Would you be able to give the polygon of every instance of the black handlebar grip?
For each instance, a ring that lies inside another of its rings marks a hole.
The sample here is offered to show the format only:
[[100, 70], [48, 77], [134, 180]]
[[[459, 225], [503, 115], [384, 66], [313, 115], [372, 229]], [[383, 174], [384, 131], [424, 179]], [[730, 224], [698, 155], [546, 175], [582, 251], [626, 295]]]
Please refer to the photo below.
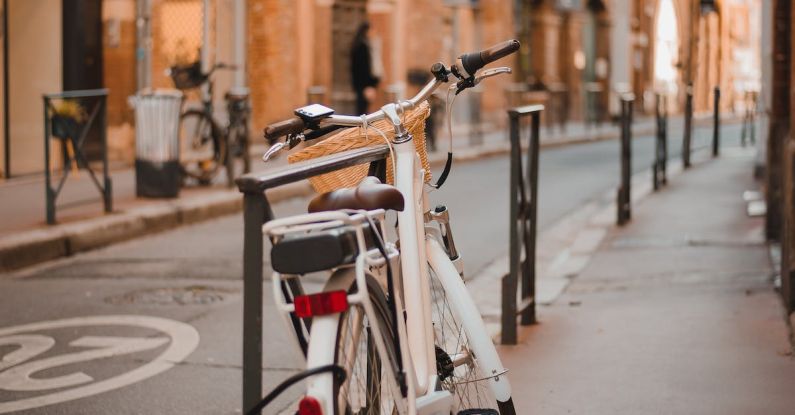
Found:
[[290, 134], [297, 134], [303, 132], [306, 127], [304, 121], [298, 117], [293, 117], [293, 118], [268, 125], [264, 130], [264, 137], [270, 142], [274, 141], [283, 136]]
[[512, 40], [504, 41], [480, 52], [476, 52], [465, 54], [460, 57], [463, 68], [470, 76], [474, 75], [476, 71], [488, 64], [519, 50], [520, 46], [520, 42], [514, 39]]

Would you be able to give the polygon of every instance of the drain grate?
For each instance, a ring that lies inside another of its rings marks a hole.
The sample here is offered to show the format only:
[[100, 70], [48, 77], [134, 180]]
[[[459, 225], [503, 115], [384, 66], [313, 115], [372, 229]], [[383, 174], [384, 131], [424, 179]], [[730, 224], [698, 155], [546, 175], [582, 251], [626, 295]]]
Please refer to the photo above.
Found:
[[158, 288], [139, 290], [119, 295], [106, 298], [107, 303], [119, 305], [134, 304], [175, 305], [204, 305], [222, 302], [226, 297], [237, 292], [236, 290], [205, 286], [190, 286], [186, 287], [176, 287]]

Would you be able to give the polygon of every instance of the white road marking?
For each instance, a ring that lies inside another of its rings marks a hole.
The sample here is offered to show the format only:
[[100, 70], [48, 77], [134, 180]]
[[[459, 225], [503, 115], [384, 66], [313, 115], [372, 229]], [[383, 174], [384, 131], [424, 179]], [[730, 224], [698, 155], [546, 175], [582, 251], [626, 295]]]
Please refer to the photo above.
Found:
[[55, 344], [55, 340], [49, 336], [29, 334], [31, 335], [18, 335], [14, 336], [0, 337], [0, 346], [14, 345], [18, 345], [19, 349], [13, 351], [7, 354], [0, 359], [0, 372], [10, 367], [30, 359], [50, 349]]
[[[4, 328], [0, 329], [0, 345], [11, 344], [21, 344], [23, 348], [10, 353], [0, 360], [0, 370], [11, 368], [0, 373], [0, 388], [11, 390], [39, 390], [65, 386], [85, 384], [74, 388], [35, 397], [0, 403], [0, 414], [34, 408], [73, 400], [105, 392], [135, 383], [164, 372], [187, 357], [199, 344], [199, 335], [195, 328], [182, 322], [155, 317], [127, 315], [85, 317], [48, 321]], [[131, 326], [148, 328], [167, 334], [170, 338], [170, 343], [164, 351], [150, 362], [125, 373], [98, 382], [90, 383], [94, 379], [81, 372], [49, 379], [31, 379], [31, 375], [44, 369], [88, 360], [108, 358], [154, 348], [166, 343], [168, 339], [164, 337], [110, 337], [88, 336], [80, 338], [69, 345], [80, 347], [94, 347], [94, 350], [73, 353], [21, 364], [52, 347], [48, 336], [31, 334], [19, 335], [23, 333], [83, 326]]]
[[67, 375], [42, 379], [35, 379], [31, 376], [41, 371], [74, 363], [138, 352], [156, 348], [170, 341], [166, 337], [153, 338], [110, 337], [86, 336], [72, 342], [68, 345], [75, 347], [90, 347], [95, 349], [80, 352], [64, 354], [19, 365], [0, 373], [0, 389], [12, 391], [38, 391], [79, 385], [93, 381], [92, 377], [82, 372], [77, 372]]

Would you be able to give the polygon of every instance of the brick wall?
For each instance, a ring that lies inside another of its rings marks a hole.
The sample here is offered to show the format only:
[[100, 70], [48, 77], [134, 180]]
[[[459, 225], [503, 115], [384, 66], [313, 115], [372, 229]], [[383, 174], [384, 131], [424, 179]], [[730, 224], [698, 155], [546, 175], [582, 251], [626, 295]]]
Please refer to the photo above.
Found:
[[251, 90], [252, 118], [253, 131], [257, 132], [268, 123], [290, 116], [294, 108], [299, 106], [305, 101], [305, 91], [301, 91], [296, 66], [298, 62], [298, 45], [296, 41], [296, 26], [299, 22], [294, 2], [279, 0], [248, 0], [247, 5], [247, 63], [249, 86]]

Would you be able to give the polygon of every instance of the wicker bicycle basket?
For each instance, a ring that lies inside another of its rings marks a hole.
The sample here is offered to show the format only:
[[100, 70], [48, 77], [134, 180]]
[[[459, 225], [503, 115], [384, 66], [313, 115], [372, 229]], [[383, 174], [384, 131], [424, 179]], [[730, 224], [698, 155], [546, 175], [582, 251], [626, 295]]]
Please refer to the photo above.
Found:
[[[376, 130], [380, 130], [390, 141], [394, 136], [394, 130], [385, 119], [372, 123], [366, 131], [362, 128], [350, 128], [343, 130], [316, 144], [289, 155], [288, 162], [295, 163], [345, 151], [381, 144], [385, 144], [385, 140]], [[425, 141], [425, 119], [431, 114], [427, 102], [423, 102], [417, 107], [402, 114], [403, 123], [407, 130], [412, 134], [415, 147], [425, 173], [425, 182], [430, 182], [431, 177]], [[316, 176], [309, 179], [312, 186], [319, 194], [343, 188], [356, 186], [368, 173], [369, 165], [363, 164]], [[387, 160], [387, 182], [393, 184], [393, 170], [391, 156]]]
[[176, 88], [181, 90], [197, 88], [203, 84], [207, 78], [202, 72], [201, 67], [201, 63], [198, 61], [193, 63], [185, 65], [175, 65], [171, 67], [169, 73]]

